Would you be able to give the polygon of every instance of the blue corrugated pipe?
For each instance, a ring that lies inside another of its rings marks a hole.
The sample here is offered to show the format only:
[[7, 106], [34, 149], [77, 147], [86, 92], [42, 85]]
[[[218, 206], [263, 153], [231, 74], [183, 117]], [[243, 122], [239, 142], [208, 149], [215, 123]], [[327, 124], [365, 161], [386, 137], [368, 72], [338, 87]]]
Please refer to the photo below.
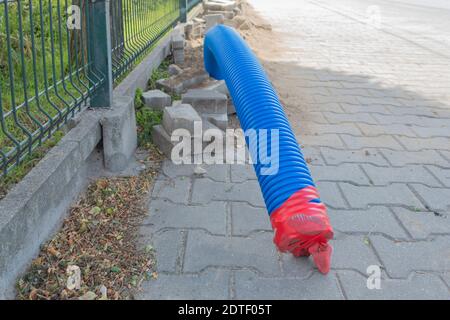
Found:
[[[327, 266], [320, 266], [316, 259], [323, 259], [324, 254], [318, 255], [314, 252], [310, 252], [312, 246], [316, 251], [327, 252], [328, 260], [332, 250], [327, 244], [327, 240], [332, 237], [332, 229], [329, 223], [325, 207], [320, 200], [311, 175], [278, 97], [267, 77], [263, 68], [247, 44], [235, 30], [223, 25], [218, 25], [209, 31], [206, 36], [204, 46], [205, 67], [211, 76], [219, 80], [225, 80], [234, 104], [243, 130], [279, 129], [279, 169], [277, 174], [271, 175], [264, 175], [260, 174], [262, 164], [255, 160], [254, 167], [275, 232], [275, 242], [281, 251], [289, 251], [297, 255], [316, 255], [315, 261], [321, 271], [328, 273]], [[298, 222], [307, 220], [311, 223], [315, 220], [316, 224], [306, 226], [307, 230], [302, 229], [305, 225], [297, 226]], [[316, 218], [310, 218], [305, 220], [306, 216]], [[316, 242], [320, 245], [318, 250]]]

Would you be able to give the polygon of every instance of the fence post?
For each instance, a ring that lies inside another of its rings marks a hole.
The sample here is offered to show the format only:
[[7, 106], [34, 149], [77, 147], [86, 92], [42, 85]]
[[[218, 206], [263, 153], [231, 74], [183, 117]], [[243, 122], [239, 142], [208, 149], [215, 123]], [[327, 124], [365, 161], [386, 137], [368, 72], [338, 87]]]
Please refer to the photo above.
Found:
[[187, 15], [188, 3], [187, 5], [188, 0], [180, 0], [180, 22], [184, 23], [187, 22]]
[[88, 37], [90, 52], [90, 60], [91, 66], [89, 69], [91, 73], [95, 73], [98, 79], [99, 74], [104, 80], [95, 92], [90, 102], [91, 106], [96, 108], [101, 107], [106, 108], [112, 106], [112, 96], [113, 84], [112, 67], [111, 32], [110, 9], [110, 0], [89, 0], [90, 4], [90, 23], [90, 27], [88, 31]]

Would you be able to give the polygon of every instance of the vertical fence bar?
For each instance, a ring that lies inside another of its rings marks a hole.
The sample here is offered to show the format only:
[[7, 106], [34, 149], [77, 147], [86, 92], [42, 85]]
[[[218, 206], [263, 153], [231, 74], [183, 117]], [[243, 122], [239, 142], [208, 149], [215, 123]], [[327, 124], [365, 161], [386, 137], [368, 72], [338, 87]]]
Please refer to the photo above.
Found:
[[187, 6], [188, 0], [180, 0], [180, 22], [184, 23], [187, 22], [187, 12], [188, 4]]
[[110, 0], [89, 0], [90, 4], [89, 17], [86, 18], [90, 20], [90, 27], [88, 31], [89, 38], [88, 43], [90, 50], [90, 73], [96, 73], [95, 71], [99, 72], [103, 78], [103, 82], [101, 83], [91, 99], [91, 107], [102, 107], [104, 108], [111, 107], [112, 103], [113, 78], [112, 71], [111, 29], [110, 14]]

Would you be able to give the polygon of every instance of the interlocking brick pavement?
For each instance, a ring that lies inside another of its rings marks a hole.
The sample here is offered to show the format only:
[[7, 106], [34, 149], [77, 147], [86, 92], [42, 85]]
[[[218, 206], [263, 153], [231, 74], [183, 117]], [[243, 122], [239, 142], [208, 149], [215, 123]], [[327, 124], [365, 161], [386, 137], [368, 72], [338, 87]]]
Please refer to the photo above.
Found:
[[[207, 173], [203, 176], [194, 175], [194, 166], [174, 166], [167, 160], [151, 196], [150, 213], [142, 228], [143, 243], [152, 243], [156, 251], [159, 279], [146, 282], [139, 298], [226, 299], [282, 298], [315, 299], [450, 299], [450, 74], [448, 70], [450, 51], [445, 39], [450, 33], [450, 11], [431, 9], [425, 12], [415, 7], [389, 3], [391, 10], [384, 10], [387, 2], [344, 0], [286, 0], [281, 3], [267, 0], [251, 1], [271, 22], [275, 31], [282, 33], [283, 46], [288, 48], [280, 61], [267, 62], [269, 73], [299, 83], [296, 92], [289, 92], [279, 83], [275, 83], [316, 181], [322, 198], [329, 208], [329, 215], [336, 231], [331, 272], [326, 276], [319, 274], [310, 260], [279, 253], [274, 248], [269, 220], [253, 170], [250, 166], [232, 165], [203, 166]], [[416, 25], [419, 18], [443, 21], [438, 30], [425, 36], [402, 23], [409, 15]], [[367, 286], [367, 266], [381, 266], [381, 288], [370, 290]], [[366, 8], [373, 4], [381, 6], [382, 27], [378, 28], [366, 23]]]

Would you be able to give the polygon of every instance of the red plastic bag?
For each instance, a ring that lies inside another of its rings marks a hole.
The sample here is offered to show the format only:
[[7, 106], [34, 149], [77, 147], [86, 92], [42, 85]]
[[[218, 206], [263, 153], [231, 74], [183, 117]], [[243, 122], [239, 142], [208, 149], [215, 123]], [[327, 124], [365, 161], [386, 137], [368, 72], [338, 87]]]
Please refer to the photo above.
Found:
[[310, 202], [320, 198], [315, 187], [307, 187], [293, 194], [285, 203], [271, 214], [270, 219], [275, 233], [274, 242], [281, 252], [290, 252], [295, 256], [308, 256], [312, 255], [313, 260], [320, 272], [327, 274], [330, 269], [332, 249], [328, 242], [333, 236], [333, 232], [324, 203]]

